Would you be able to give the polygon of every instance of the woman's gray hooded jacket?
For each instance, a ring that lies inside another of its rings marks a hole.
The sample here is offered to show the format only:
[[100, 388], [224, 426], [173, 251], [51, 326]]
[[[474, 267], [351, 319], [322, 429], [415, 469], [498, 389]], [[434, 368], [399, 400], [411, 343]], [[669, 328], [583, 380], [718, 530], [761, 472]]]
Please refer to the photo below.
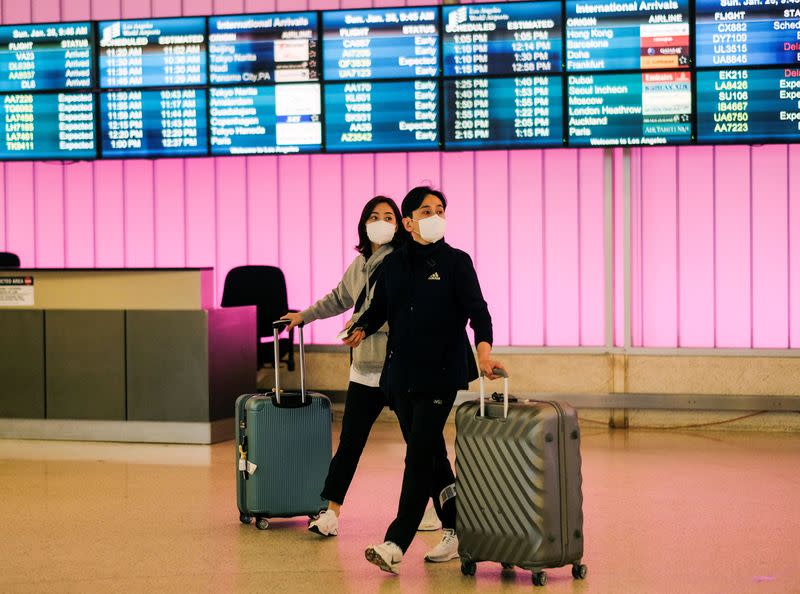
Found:
[[[383, 245], [367, 260], [360, 254], [348, 267], [337, 287], [313, 305], [301, 313], [304, 322], [309, 323], [315, 320], [333, 317], [344, 313], [353, 307], [373, 271], [393, 249], [390, 244]], [[385, 324], [380, 330], [365, 340], [353, 353], [353, 365], [359, 373], [381, 373], [384, 364], [389, 324]], [[373, 296], [375, 279], [368, 293], [358, 312], [352, 312], [355, 319], [368, 308]]]

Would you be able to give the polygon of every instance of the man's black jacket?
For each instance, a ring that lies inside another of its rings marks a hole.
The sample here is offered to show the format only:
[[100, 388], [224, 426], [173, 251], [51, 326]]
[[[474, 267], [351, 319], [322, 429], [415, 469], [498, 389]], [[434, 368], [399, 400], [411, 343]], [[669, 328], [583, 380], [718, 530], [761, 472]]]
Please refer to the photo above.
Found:
[[381, 379], [381, 386], [389, 397], [407, 392], [432, 393], [465, 389], [468, 383], [478, 377], [478, 370], [466, 331], [468, 319], [474, 331], [476, 345], [481, 342], [493, 343], [492, 322], [469, 254], [452, 247], [442, 241], [423, 246], [412, 241], [385, 257], [370, 306], [355, 324], [369, 335], [377, 331], [388, 321], [389, 329], [386, 359]]

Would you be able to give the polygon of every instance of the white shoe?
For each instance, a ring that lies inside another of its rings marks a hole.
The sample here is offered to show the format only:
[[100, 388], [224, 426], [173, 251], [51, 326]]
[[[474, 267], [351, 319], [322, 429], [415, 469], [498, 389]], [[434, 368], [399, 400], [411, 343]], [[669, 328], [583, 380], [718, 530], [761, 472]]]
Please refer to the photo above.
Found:
[[418, 528], [419, 531], [435, 531], [442, 528], [442, 524], [438, 517], [435, 507], [431, 506], [426, 510]]
[[445, 562], [459, 558], [458, 545], [458, 538], [454, 529], [444, 529], [441, 542], [425, 555], [425, 561], [438, 563]]
[[338, 517], [332, 510], [328, 509], [321, 513], [315, 518], [308, 523], [308, 530], [317, 534], [328, 537], [335, 536], [338, 534]]
[[399, 546], [392, 542], [387, 541], [382, 544], [372, 546], [366, 549], [365, 556], [368, 561], [378, 566], [381, 570], [395, 574], [399, 572], [399, 566], [402, 560], [403, 554]]

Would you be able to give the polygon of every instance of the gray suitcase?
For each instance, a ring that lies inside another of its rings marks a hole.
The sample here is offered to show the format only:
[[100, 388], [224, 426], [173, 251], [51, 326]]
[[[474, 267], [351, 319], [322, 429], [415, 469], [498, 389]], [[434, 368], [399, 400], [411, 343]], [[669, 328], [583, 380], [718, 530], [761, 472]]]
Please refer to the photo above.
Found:
[[241, 522], [247, 524], [256, 518], [256, 527], [263, 530], [269, 528], [269, 518], [304, 516], [314, 516], [327, 507], [327, 502], [320, 496], [331, 460], [332, 441], [331, 434], [332, 418], [330, 400], [323, 395], [305, 390], [305, 370], [303, 332], [300, 327], [300, 355], [301, 391], [295, 392], [281, 390], [280, 384], [277, 347], [279, 330], [287, 324], [276, 322], [274, 326], [276, 355], [275, 376], [276, 388], [270, 394], [246, 394], [239, 397], [236, 403], [236, 427], [237, 501]]
[[508, 376], [504, 373], [504, 403], [486, 403], [482, 377], [480, 400], [465, 403], [458, 407], [456, 418], [456, 477], [457, 527], [462, 574], [474, 575], [478, 561], [500, 562], [504, 568], [518, 567], [532, 571], [534, 585], [545, 585], [547, 577], [543, 569], [571, 565], [574, 579], [585, 579], [587, 568], [580, 563], [583, 555], [583, 524], [581, 480], [580, 436], [576, 412], [569, 404], [546, 401], [509, 403]]

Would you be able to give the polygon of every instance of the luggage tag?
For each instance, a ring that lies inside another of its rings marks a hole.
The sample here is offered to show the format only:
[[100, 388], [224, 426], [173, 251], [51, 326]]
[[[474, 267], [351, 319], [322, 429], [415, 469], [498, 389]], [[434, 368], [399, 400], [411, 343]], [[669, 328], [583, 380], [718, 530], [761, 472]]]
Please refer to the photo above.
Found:
[[238, 462], [238, 470], [243, 472], [247, 470], [247, 460], [243, 459], [240, 458]]
[[249, 475], [253, 475], [256, 471], [257, 467], [257, 465], [247, 460], [246, 465], [246, 469]]

